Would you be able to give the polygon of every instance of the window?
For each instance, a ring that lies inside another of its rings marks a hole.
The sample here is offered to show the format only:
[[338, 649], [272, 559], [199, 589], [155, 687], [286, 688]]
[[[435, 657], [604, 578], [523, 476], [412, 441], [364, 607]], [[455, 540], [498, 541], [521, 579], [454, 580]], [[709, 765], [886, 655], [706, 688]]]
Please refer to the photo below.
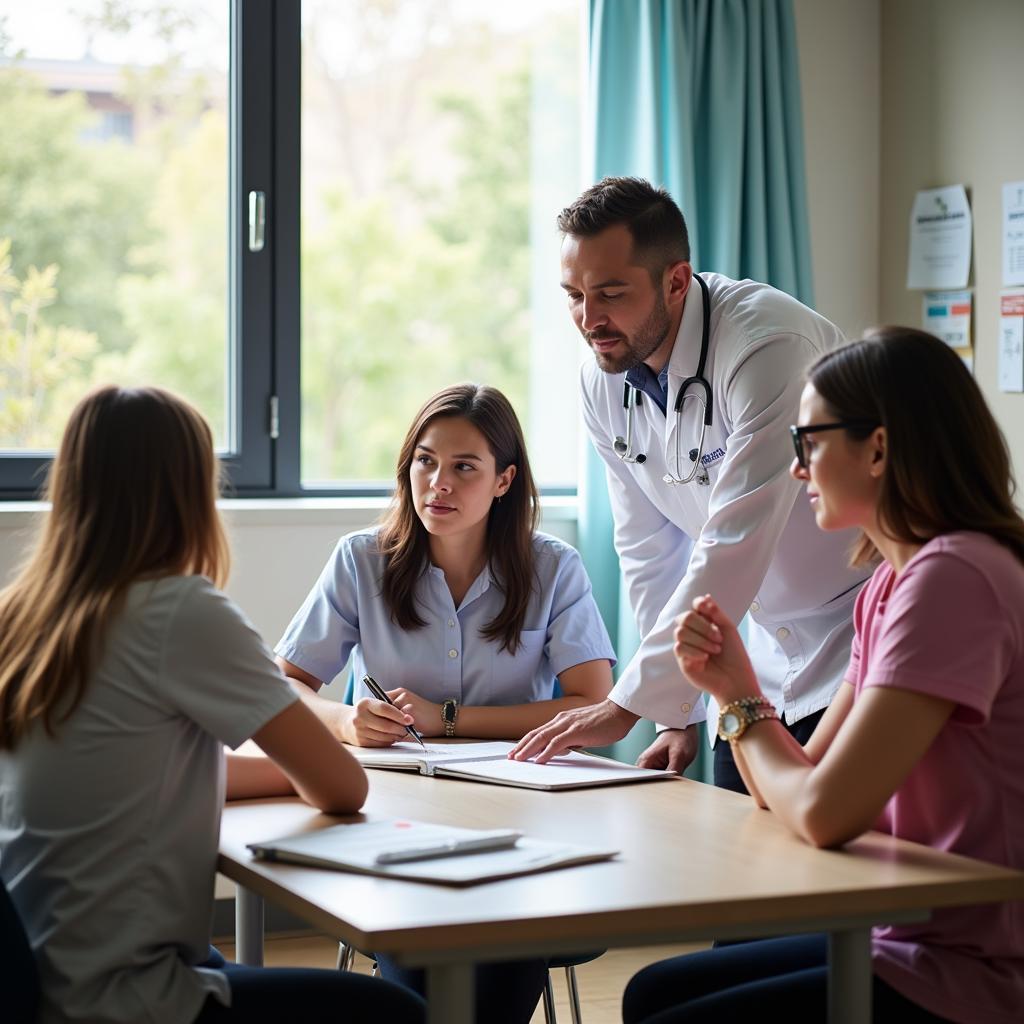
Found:
[[[97, 383], [159, 384], [189, 397], [208, 418], [238, 494], [294, 495], [387, 490], [399, 442], [416, 408], [438, 387], [471, 378], [505, 389], [524, 421], [538, 480], [559, 488], [576, 484], [576, 370], [581, 351], [558, 292], [556, 212], [579, 191], [579, 0], [523, 0], [509, 9], [462, 0], [309, 0], [301, 5], [273, 0], [106, 3], [101, 0], [0, 2], [0, 118], [18, 133], [0, 148], [0, 491], [7, 496], [31, 496], [74, 402]], [[249, 217], [260, 209], [265, 217], [261, 242]]]
[[0, 117], [10, 133], [0, 152], [0, 330], [4, 339], [0, 367], [0, 450], [35, 460], [56, 445], [71, 406], [88, 390], [101, 383], [166, 385], [187, 397], [208, 417], [221, 450], [228, 446], [227, 367], [228, 8], [221, 4], [131, 6], [38, 2], [6, 5], [0, 59]]

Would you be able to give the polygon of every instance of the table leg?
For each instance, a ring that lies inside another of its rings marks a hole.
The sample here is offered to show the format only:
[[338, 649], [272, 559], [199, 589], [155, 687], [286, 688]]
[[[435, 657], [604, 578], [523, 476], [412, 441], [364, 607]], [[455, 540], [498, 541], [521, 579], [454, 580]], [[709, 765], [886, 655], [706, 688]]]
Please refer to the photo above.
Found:
[[473, 965], [469, 963], [430, 965], [427, 972], [428, 1024], [472, 1024], [474, 1017], [473, 1011], [474, 997], [474, 980]]
[[262, 897], [240, 885], [236, 885], [236, 962], [250, 966], [262, 967], [264, 956], [264, 906]]
[[832, 932], [829, 936], [828, 1024], [870, 1024], [872, 992], [871, 947], [871, 933], [869, 927]]

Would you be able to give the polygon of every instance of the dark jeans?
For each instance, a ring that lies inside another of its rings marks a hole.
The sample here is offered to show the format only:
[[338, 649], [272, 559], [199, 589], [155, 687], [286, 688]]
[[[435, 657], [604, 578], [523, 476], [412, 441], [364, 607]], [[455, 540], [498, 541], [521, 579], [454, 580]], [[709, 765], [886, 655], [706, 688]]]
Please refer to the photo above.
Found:
[[[521, 961], [478, 964], [475, 968], [475, 1007], [474, 1018], [477, 1024], [528, 1024], [543, 990], [548, 968], [547, 957]], [[424, 970], [399, 967], [387, 956], [375, 954], [382, 977], [404, 986], [421, 995], [426, 994], [426, 975]]]
[[423, 1024], [426, 1018], [425, 1004], [422, 998], [407, 990], [381, 979], [331, 969], [281, 968], [254, 968], [226, 962], [219, 952], [211, 947], [210, 958], [200, 966], [223, 970], [231, 986], [232, 1007], [225, 1007], [209, 996], [193, 1024], [217, 1024], [243, 1021], [247, 1024], [281, 1024], [296, 1019], [308, 1024]]
[[[655, 963], [633, 976], [623, 995], [623, 1024], [721, 1024], [725, 1022], [772, 1020], [795, 1024], [819, 1024], [827, 1018], [827, 936], [819, 934], [769, 939], [699, 952]], [[945, 1021], [912, 1002], [875, 976], [873, 980], [873, 1024], [941, 1024]]]
[[[732, 745], [728, 742], [719, 739], [714, 746], [714, 781], [716, 786], [746, 795], [748, 792], [733, 758]], [[802, 744], [807, 743], [827, 708], [803, 718], [792, 724], [787, 723], [783, 715], [782, 723], [790, 733]]]

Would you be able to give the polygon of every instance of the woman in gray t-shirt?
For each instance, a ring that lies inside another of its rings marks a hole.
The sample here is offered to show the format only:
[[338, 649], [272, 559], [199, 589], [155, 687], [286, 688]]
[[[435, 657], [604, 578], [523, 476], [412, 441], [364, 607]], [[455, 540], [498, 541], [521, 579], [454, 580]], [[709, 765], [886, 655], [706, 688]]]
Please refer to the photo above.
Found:
[[286, 771], [269, 778], [263, 764], [258, 785], [298, 794], [326, 812], [354, 813], [364, 802], [368, 786], [362, 769], [296, 696], [244, 615], [215, 586], [227, 575], [227, 547], [216, 510], [217, 466], [208, 425], [192, 407], [161, 390], [105, 388], [86, 397], [72, 413], [49, 478], [50, 511], [35, 551], [16, 581], [0, 594], [0, 873], [24, 925], [39, 969], [41, 1022], [281, 1021], [301, 999], [305, 1021], [420, 1021], [423, 1001], [386, 982], [333, 971], [264, 970], [227, 964], [209, 953], [209, 931], [221, 806], [227, 789], [252, 795], [257, 784], [239, 757], [225, 779], [224, 743], [233, 749], [250, 737]]

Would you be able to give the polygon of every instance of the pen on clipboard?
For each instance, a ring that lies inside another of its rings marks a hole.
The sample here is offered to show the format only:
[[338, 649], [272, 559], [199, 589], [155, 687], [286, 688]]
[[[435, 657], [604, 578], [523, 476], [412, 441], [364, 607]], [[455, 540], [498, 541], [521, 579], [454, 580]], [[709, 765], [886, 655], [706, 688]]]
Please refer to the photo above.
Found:
[[487, 852], [508, 849], [515, 846], [521, 837], [521, 833], [514, 830], [498, 830], [477, 836], [444, 840], [420, 846], [381, 851], [374, 859], [377, 864], [398, 864], [470, 853]]
[[[364, 675], [363, 682], [367, 687], [375, 698], [392, 706], [397, 707], [378, 683], [369, 675]], [[406, 726], [406, 731], [426, 750], [424, 741], [416, 729], [411, 726]]]

